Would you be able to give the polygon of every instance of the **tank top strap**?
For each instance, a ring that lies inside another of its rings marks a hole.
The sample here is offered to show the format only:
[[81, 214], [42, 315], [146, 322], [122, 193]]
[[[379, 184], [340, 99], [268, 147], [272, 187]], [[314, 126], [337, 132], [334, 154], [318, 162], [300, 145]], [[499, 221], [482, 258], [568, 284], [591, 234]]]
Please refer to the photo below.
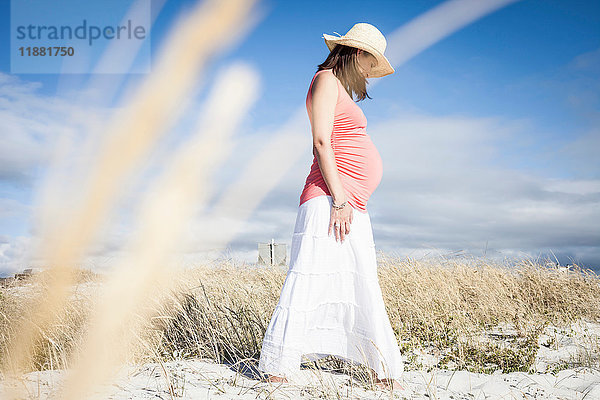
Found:
[[[308, 91], [308, 97], [312, 98], [312, 87], [315, 79], [318, 74], [324, 71], [330, 71], [330, 69], [322, 69], [324, 70], [320, 70], [315, 73], [311, 81]], [[339, 79], [335, 79], [338, 81], [338, 86], [341, 86], [341, 84], [339, 81]]]

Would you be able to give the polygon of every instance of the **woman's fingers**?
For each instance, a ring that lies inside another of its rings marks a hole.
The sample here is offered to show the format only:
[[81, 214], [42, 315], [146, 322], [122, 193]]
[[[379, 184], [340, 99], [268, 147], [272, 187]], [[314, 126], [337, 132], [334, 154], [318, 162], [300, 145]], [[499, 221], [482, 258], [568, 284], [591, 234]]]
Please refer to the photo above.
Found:
[[343, 233], [342, 241], [344, 240], [345, 236], [349, 234], [351, 230], [352, 219], [353, 215], [353, 209], [349, 207], [345, 212], [343, 216], [342, 217], [344, 220], [342, 229]]
[[340, 223], [335, 217], [333, 213], [332, 214], [330, 220], [330, 221], [328, 232], [329, 237], [332, 233], [332, 229], [336, 241], [339, 239], [340, 235]]
[[345, 238], [346, 235], [349, 234], [350, 230], [350, 226], [349, 222], [345, 221], [341, 222], [340, 230], [341, 242], [343, 242]]
[[351, 230], [352, 218], [353, 214], [351, 209], [338, 214], [332, 211], [328, 230], [328, 235], [331, 235], [333, 228], [333, 233], [336, 241], [343, 242]]
[[330, 221], [328, 231], [328, 236], [331, 236], [332, 230], [333, 227], [334, 229], [334, 223], [335, 223], [333, 218], [333, 214], [330, 218]]

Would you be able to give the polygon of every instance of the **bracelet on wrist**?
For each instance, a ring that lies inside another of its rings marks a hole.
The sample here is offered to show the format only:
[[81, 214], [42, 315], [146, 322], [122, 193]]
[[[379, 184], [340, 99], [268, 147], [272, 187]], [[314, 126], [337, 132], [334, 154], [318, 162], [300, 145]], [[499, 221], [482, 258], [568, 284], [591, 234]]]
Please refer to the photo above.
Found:
[[347, 203], [347, 201], [345, 201], [340, 205], [335, 205], [335, 204], [332, 200], [332, 207], [338, 210], [342, 209]]

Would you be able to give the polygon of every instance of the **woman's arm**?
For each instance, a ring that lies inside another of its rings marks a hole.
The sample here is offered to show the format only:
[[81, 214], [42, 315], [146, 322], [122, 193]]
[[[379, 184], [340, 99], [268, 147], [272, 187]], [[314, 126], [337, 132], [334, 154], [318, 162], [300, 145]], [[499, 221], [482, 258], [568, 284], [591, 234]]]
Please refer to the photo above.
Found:
[[338, 172], [333, 149], [331, 145], [331, 136], [333, 127], [335, 107], [337, 102], [338, 92], [337, 78], [331, 73], [325, 72], [318, 75], [313, 82], [312, 91], [312, 121], [313, 153], [317, 158], [322, 175], [332, 197], [334, 204], [339, 205], [347, 200], [341, 179]]
[[[322, 175], [332, 196], [333, 202], [336, 206], [344, 203], [347, 199], [340, 176], [338, 172], [333, 149], [331, 145], [331, 138], [338, 93], [338, 86], [337, 79], [332, 73], [322, 73], [316, 77], [312, 87], [312, 120], [313, 152], [317, 158]], [[350, 227], [353, 217], [353, 208], [347, 203], [341, 210], [331, 207], [331, 212], [328, 232], [330, 236], [333, 229], [336, 240], [344, 241], [346, 235], [350, 233]]]

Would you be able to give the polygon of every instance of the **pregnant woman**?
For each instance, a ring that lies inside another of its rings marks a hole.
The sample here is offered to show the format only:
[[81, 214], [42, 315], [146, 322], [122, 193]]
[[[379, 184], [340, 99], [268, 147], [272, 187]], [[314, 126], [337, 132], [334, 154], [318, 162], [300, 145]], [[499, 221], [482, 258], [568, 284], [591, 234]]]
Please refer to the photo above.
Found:
[[375, 26], [365, 23], [357, 23], [343, 36], [323, 35], [330, 52], [313, 77], [306, 98], [306, 106], [312, 130], [314, 159], [301, 195], [292, 241], [290, 264], [280, 297], [264, 336], [258, 368], [267, 374], [269, 381], [284, 382], [300, 369], [302, 357], [314, 360], [330, 355], [367, 366], [375, 383], [382, 388], [402, 389], [397, 380], [403, 372], [404, 366], [397, 342], [386, 311], [378, 279], [375, 247], [367, 201], [382, 179], [382, 159], [366, 131], [367, 119], [351, 96], [354, 91], [360, 101], [366, 97], [366, 79], [391, 75], [394, 70], [384, 55], [387, 40]]

